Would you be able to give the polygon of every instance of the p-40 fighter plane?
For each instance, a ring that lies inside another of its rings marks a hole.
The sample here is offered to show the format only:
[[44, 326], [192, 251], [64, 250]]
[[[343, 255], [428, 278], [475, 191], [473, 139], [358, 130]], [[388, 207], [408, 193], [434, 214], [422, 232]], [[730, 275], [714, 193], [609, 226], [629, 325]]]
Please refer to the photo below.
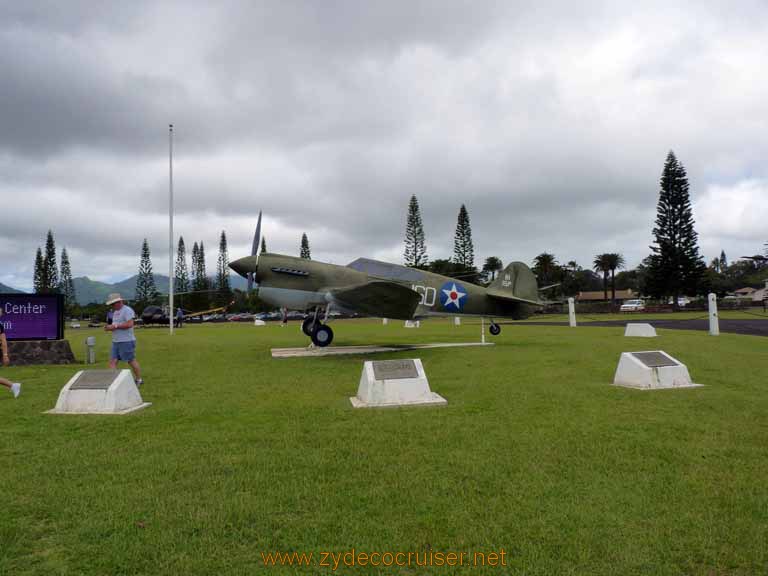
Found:
[[[524, 319], [531, 315], [533, 306], [542, 306], [536, 279], [530, 268], [520, 261], [509, 264], [492, 284], [486, 288], [423, 270], [362, 258], [343, 266], [278, 254], [264, 253], [241, 258], [228, 266], [257, 286], [259, 298], [272, 305], [293, 310], [314, 312], [303, 323], [302, 328], [316, 346], [328, 346], [333, 338], [333, 331], [325, 323], [331, 308], [343, 312], [352, 312], [375, 317], [410, 320], [434, 316], [469, 316], [490, 318], [490, 333], [497, 336], [502, 328], [492, 320], [498, 318]], [[259, 246], [261, 218], [260, 213], [253, 247]]]

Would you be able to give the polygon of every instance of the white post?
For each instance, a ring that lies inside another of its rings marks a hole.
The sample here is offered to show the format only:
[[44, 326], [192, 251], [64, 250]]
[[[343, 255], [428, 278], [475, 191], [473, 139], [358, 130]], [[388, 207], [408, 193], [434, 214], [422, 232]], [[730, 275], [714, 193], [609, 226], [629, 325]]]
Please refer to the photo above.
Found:
[[455, 317], [454, 318], [454, 326], [460, 326], [461, 324], [461, 318], [457, 316]]
[[485, 344], [485, 330], [484, 317], [481, 317], [481, 343], [484, 344]]
[[708, 295], [709, 311], [709, 334], [715, 336], [719, 335], [719, 322], [717, 308], [717, 298], [715, 293], [711, 293]]
[[388, 325], [388, 320], [387, 318], [383, 318], [382, 320], [382, 324], [384, 325]]
[[169, 124], [169, 333], [173, 336], [175, 315], [174, 304], [174, 256], [173, 243], [174, 238], [173, 231], [173, 124]]
[[576, 327], [576, 321], [575, 310], [574, 297], [568, 298], [569, 320], [569, 327]]

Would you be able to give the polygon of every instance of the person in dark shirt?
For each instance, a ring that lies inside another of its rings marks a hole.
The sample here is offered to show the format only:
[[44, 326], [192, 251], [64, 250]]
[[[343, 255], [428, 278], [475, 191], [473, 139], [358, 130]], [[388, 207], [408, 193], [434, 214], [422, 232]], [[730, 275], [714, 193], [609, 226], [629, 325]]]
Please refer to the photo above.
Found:
[[[2, 355], [2, 365], [7, 367], [10, 363], [10, 359], [8, 351], [7, 340], [4, 331], [3, 325], [0, 321], [0, 348]], [[21, 388], [21, 383], [14, 383], [4, 378], [0, 377], [0, 385], [6, 387], [11, 391], [15, 398], [19, 396]], [[3, 313], [2, 308], [0, 308], [0, 317]]]

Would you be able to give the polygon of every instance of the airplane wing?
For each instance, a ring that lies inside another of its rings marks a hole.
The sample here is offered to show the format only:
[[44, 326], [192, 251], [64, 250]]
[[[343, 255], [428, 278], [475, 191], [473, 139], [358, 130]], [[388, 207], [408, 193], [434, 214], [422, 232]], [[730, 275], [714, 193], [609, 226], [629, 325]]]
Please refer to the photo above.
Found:
[[421, 300], [420, 294], [400, 284], [384, 281], [371, 281], [366, 283], [330, 290], [333, 302], [342, 308], [362, 313], [369, 316], [407, 320], [412, 318], [413, 314]]
[[515, 296], [509, 291], [505, 290], [501, 290], [489, 288], [486, 293], [489, 297], [505, 300], [518, 302], [525, 303], [538, 306], [542, 306], [547, 303], [537, 300], [527, 299]]

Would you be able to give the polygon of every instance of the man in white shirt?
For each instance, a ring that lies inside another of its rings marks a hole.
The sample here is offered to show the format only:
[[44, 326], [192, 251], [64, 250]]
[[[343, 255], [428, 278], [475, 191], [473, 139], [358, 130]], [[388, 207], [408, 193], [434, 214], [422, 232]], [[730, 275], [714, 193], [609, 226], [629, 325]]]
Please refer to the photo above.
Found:
[[109, 367], [114, 370], [120, 360], [128, 363], [133, 372], [136, 384], [140, 387], [143, 383], [139, 364], [135, 358], [136, 341], [134, 333], [134, 322], [135, 314], [133, 310], [124, 303], [120, 294], [112, 293], [105, 303], [111, 305], [113, 310], [112, 323], [105, 326], [105, 331], [112, 332], [112, 344]]

